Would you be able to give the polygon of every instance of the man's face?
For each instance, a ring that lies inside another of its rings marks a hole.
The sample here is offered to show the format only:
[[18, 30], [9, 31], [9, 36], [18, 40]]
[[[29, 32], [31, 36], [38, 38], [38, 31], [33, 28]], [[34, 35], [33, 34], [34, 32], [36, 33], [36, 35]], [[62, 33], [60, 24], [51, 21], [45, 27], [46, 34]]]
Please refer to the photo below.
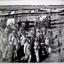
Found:
[[10, 45], [14, 44], [12, 43], [14, 42], [10, 42]]
[[13, 30], [13, 33], [15, 33], [15, 30]]

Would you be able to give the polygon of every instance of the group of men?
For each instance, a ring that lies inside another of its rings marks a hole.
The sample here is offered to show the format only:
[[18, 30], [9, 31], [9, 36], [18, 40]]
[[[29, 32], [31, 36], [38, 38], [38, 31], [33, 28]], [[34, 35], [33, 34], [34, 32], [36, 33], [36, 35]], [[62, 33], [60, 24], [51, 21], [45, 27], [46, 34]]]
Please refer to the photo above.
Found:
[[[53, 34], [53, 33], [51, 29], [48, 29], [44, 27], [39, 28], [37, 27], [34, 32], [34, 29], [32, 29], [28, 31], [25, 30], [22, 26], [18, 27], [18, 24], [16, 24], [11, 27], [7, 28], [9, 27], [5, 27], [8, 29], [10, 28], [10, 33], [8, 37], [8, 40], [9, 44], [7, 45], [3, 54], [3, 61], [10, 62], [23, 62], [27, 61], [28, 62], [32, 62], [37, 61], [35, 62], [40, 62], [42, 58], [43, 60], [44, 56], [47, 56], [50, 52], [51, 54], [51, 45], [53, 42], [53, 36], [52, 38]], [[34, 33], [35, 31], [36, 33]], [[35, 36], [33, 35], [35, 34]], [[9, 30], [8, 31], [9, 33]]]

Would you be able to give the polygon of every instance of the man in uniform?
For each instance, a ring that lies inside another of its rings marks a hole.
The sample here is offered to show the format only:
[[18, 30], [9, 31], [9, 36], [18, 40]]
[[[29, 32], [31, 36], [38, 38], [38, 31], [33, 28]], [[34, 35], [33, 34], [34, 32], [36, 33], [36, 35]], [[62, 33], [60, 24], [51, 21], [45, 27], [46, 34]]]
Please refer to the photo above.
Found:
[[39, 62], [40, 61], [39, 54], [40, 47], [39, 42], [37, 38], [35, 38], [34, 47], [36, 57], [36, 61]]
[[14, 29], [13, 31], [9, 36], [9, 42], [12, 41], [16, 46], [17, 41], [16, 36], [15, 32], [16, 33]]
[[14, 61], [14, 57], [16, 48], [14, 44], [12, 43], [14, 42], [10, 42], [8, 46], [6, 47], [5, 52], [4, 58], [6, 59], [6, 62], [13, 62]]
[[31, 62], [31, 56], [32, 58], [31, 51], [31, 47], [30, 42], [31, 44], [30, 38], [31, 37], [27, 38], [27, 40], [25, 44], [24, 43], [24, 47], [25, 59], [28, 59], [28, 62]]

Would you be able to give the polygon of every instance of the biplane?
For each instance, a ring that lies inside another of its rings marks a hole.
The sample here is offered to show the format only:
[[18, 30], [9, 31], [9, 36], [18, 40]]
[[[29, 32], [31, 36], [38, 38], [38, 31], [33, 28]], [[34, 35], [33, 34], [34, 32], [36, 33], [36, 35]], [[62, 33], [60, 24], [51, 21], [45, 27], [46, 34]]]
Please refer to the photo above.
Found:
[[[30, 11], [27, 12], [20, 12], [20, 13], [19, 12], [18, 13], [15, 13], [16, 11], [18, 11], [19, 9], [9, 9], [9, 10], [8, 9], [0, 9], [1, 11], [9, 11], [8, 14], [1, 14], [0, 17], [4, 17], [4, 18], [9, 17], [10, 18], [10, 17], [13, 17], [16, 18], [20, 16], [22, 17], [23, 15], [29, 15], [30, 16], [30, 15], [34, 15], [37, 14], [37, 15], [42, 15], [42, 16], [37, 17], [36, 21], [33, 20], [31, 22], [30, 20], [27, 20], [27, 23], [26, 20], [23, 21], [22, 20], [18, 22], [19, 25], [20, 23], [25, 23], [27, 27], [28, 24], [30, 29], [30, 27], [34, 27], [34, 24], [36, 22], [38, 24], [39, 23], [45, 26], [45, 27], [47, 27], [47, 28], [55, 28], [55, 27], [51, 27], [51, 25], [63, 24], [64, 22], [55, 22], [56, 21], [62, 20], [63, 18], [60, 19], [53, 19], [53, 20], [51, 19], [51, 15], [55, 13], [61, 14], [62, 13], [63, 9], [59, 9], [59, 10], [38, 9], [38, 12], [35, 12], [33, 11], [32, 13], [31, 10], [35, 10], [35, 9], [27, 9], [30, 10]], [[43, 18], [44, 16], [42, 14], [47, 14], [45, 18]], [[0, 22], [1, 26], [3, 25], [2, 23], [3, 23], [3, 21], [2, 22]], [[14, 13], [11, 14], [11, 12], [15, 11]], [[4, 22], [4, 26], [6, 23]], [[39, 19], [42, 18], [42, 20]], [[31, 23], [33, 24], [31, 25]], [[41, 11], [39, 12], [39, 11]], [[45, 11], [43, 12], [43, 11]], [[43, 19], [45, 19], [43, 20]], [[24, 10], [24, 9], [23, 9]], [[25, 9], [26, 10], [26, 9]], [[49, 16], [50, 15], [50, 16]], [[40, 23], [41, 22], [41, 23]]]

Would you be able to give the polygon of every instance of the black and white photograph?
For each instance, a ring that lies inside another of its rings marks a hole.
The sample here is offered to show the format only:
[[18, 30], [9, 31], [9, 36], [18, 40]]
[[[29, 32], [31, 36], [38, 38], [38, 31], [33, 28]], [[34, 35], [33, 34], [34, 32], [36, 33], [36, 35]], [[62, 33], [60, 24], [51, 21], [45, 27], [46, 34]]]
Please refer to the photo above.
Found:
[[[63, 4], [59, 5], [61, 4], [56, 5], [52, 4], [50, 5], [48, 4], [44, 5], [46, 4], [39, 5], [41, 4], [37, 5], [14, 5], [10, 4], [12, 5], [0, 5], [0, 63], [47, 63], [54, 62], [52, 63], [57, 62], [64, 62], [64, 6]], [[63, 0], [60, 1], [64, 2]], [[50, 3], [49, 1], [48, 3]]]

